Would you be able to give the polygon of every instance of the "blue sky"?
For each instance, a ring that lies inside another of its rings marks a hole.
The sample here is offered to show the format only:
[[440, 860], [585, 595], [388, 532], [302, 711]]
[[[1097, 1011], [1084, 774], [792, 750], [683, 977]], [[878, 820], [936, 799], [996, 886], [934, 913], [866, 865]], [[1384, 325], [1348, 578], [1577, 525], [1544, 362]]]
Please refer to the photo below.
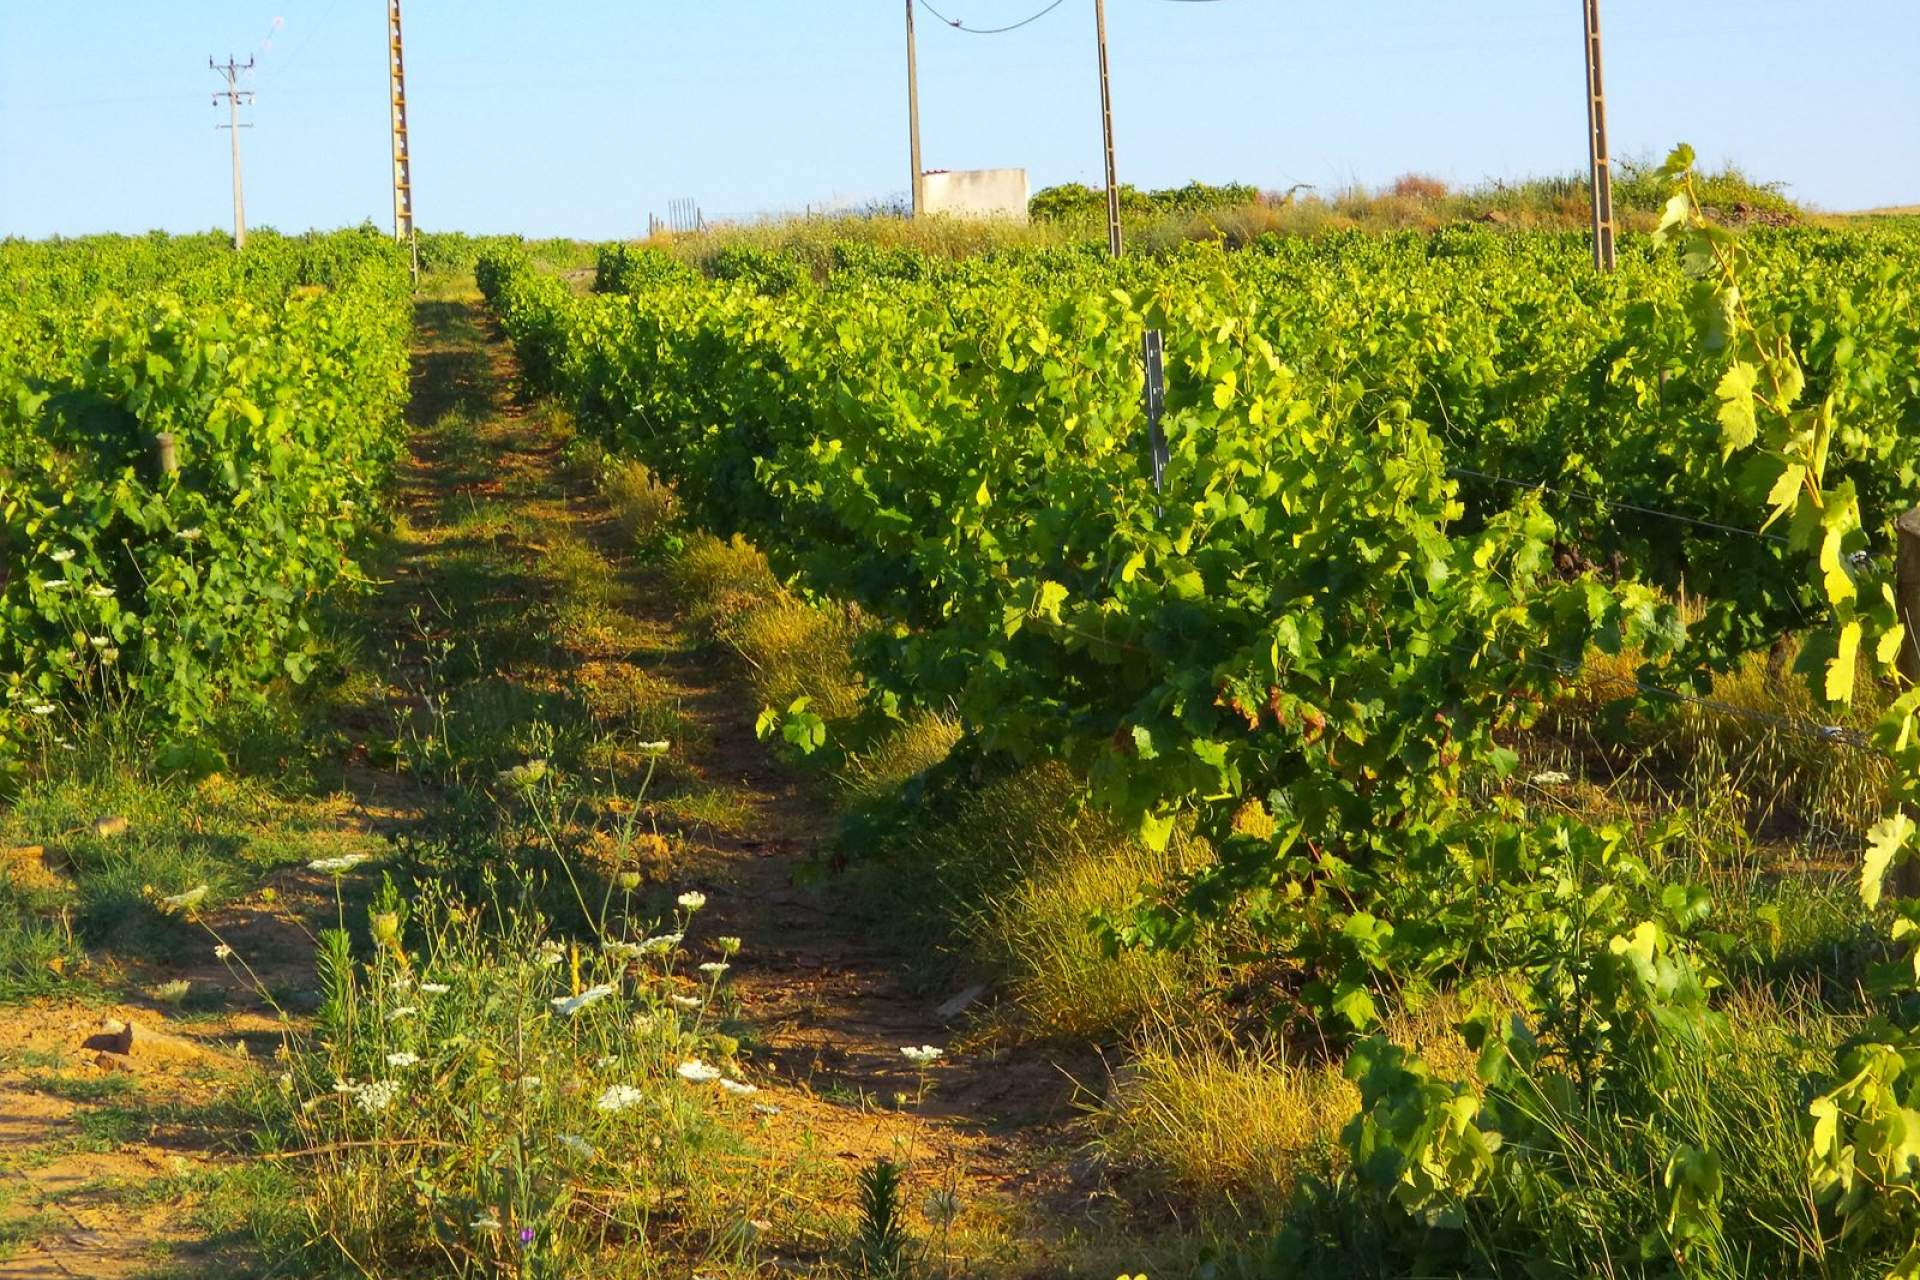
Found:
[[[901, 0], [405, 0], [418, 212], [422, 227], [607, 237], [638, 233], [674, 197], [695, 197], [712, 217], [893, 196], [907, 188]], [[1584, 148], [1579, 0], [1108, 1], [1121, 178], [1152, 187], [1194, 178], [1333, 188], [1419, 170], [1460, 182], [1579, 169]], [[254, 127], [244, 135], [250, 221], [290, 229], [389, 219], [383, 0], [0, 0], [0, 236], [223, 226], [230, 214], [225, 134], [216, 132], [208, 54], [256, 56]], [[1729, 158], [1828, 209], [1920, 201], [1920, 2], [1909, 0], [1603, 0], [1615, 153], [1653, 155], [1686, 138], [1709, 160]], [[956, 34], [922, 11], [920, 37], [925, 158], [929, 168], [1028, 166], [1035, 184], [1101, 180], [1091, 0], [1070, 0], [1025, 30], [993, 38]], [[937, 8], [979, 26], [1024, 18], [1047, 0], [935, 0]]]

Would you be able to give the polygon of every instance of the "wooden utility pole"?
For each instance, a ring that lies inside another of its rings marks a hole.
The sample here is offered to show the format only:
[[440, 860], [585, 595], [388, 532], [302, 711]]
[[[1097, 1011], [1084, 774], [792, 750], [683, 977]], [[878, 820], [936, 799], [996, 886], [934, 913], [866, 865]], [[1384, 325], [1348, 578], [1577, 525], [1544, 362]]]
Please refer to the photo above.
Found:
[[906, 0], [907, 73], [910, 143], [912, 215], [917, 218], [923, 214], [924, 188], [917, 83], [917, 57], [915, 35], [915, 6], [918, 0]]
[[388, 25], [395, 239], [408, 245], [412, 258], [413, 276], [418, 280], [419, 262], [412, 192], [400, 0], [388, 0]]
[[1095, 0], [1096, 31], [1098, 44], [1101, 104], [1103, 127], [1109, 244], [1111, 256], [1118, 258], [1124, 251], [1113, 137], [1108, 51], [1104, 7], [1104, 0]]
[[1583, 0], [1587, 107], [1588, 111], [1593, 248], [1595, 265], [1599, 270], [1612, 271], [1616, 264], [1614, 219], [1602, 69], [1602, 48], [1599, 15], [1599, 0]]
[[215, 127], [230, 129], [234, 230], [234, 245], [236, 250], [244, 248], [246, 236], [242, 167], [239, 131], [251, 125], [242, 125], [238, 116], [239, 105], [253, 102], [254, 92], [238, 90], [237, 85], [239, 73], [252, 70], [254, 63], [252, 58], [245, 64], [237, 64], [230, 54], [229, 62], [223, 66], [209, 58], [209, 67], [224, 76], [228, 88], [213, 95], [213, 104], [217, 107], [223, 97], [227, 100], [230, 115], [229, 124]]

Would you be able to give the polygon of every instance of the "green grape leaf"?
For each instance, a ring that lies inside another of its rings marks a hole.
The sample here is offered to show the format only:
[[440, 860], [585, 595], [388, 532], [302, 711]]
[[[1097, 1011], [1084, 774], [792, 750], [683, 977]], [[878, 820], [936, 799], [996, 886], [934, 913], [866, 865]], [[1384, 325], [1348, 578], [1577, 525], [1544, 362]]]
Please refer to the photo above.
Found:
[[1757, 437], [1758, 428], [1754, 395], [1759, 371], [1754, 365], [1741, 361], [1730, 366], [1716, 387], [1716, 396], [1721, 402], [1717, 417], [1720, 426], [1723, 458], [1751, 445]]
[[1915, 829], [1915, 822], [1905, 814], [1896, 812], [1887, 816], [1873, 826], [1868, 833], [1867, 846], [1861, 869], [1861, 897], [1869, 908], [1877, 907], [1881, 899], [1886, 875], [1889, 869], [1904, 850]]

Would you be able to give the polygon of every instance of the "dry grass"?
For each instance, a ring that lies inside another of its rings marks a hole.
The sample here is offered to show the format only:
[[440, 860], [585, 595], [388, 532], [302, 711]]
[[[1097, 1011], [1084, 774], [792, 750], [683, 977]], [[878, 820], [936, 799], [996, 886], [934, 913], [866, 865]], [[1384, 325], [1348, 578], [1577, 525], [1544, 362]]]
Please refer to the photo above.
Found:
[[1180, 952], [1129, 950], [1107, 955], [1090, 925], [1098, 914], [1122, 912], [1141, 895], [1166, 886], [1210, 852], [1195, 840], [1175, 840], [1165, 851], [1153, 852], [1098, 817], [1086, 814], [1036, 829], [1032, 859], [1012, 885], [986, 898], [971, 929], [977, 941], [994, 950], [1014, 976], [1009, 989], [1026, 1025], [1042, 1035], [1097, 1038], [1143, 1024], [1176, 1024], [1191, 1019], [1226, 965], [1216, 939], [1205, 939]]
[[1064, 767], [1048, 764], [991, 780], [970, 791], [944, 819], [922, 821], [901, 841], [892, 875], [925, 876], [933, 883], [916, 892], [949, 918], [975, 963], [1000, 976], [1004, 995], [996, 1030], [1000, 1035], [1034, 1039], [1124, 1037], [1143, 1027], [1184, 1027], [1200, 1016], [1208, 992], [1221, 985], [1229, 931], [1213, 928], [1179, 952], [1126, 951], [1109, 956], [1094, 929], [1096, 915], [1118, 913], [1212, 855], [1206, 844], [1180, 835], [1163, 852], [1154, 852], [1083, 803], [1083, 790]]
[[[1636, 713], [1626, 727], [1636, 755], [1655, 766], [1649, 773], [1673, 788], [1673, 801], [1728, 810], [1730, 818], [1752, 832], [1783, 821], [1829, 833], [1859, 833], [1881, 816], [1881, 801], [1890, 778], [1888, 763], [1876, 754], [1846, 747], [1818, 734], [1817, 727], [1832, 725], [1864, 734], [1878, 718], [1887, 693], [1863, 663], [1851, 708], [1840, 711], [1819, 704], [1792, 665], [1798, 652], [1790, 645], [1775, 654], [1749, 653], [1730, 671], [1715, 677], [1705, 702], [1656, 703], [1658, 714]], [[1590, 652], [1581, 678], [1557, 714], [1557, 726], [1582, 731], [1630, 691], [1643, 657], [1633, 650], [1611, 655]]]
[[911, 219], [895, 216], [848, 215], [785, 218], [750, 224], [723, 225], [704, 232], [659, 236], [648, 242], [700, 267], [726, 248], [792, 253], [821, 266], [831, 263], [835, 244], [857, 241], [883, 250], [908, 249], [933, 256], [958, 259], [1010, 248], [1045, 248], [1069, 242], [1056, 225], [938, 217]]
[[681, 510], [677, 495], [645, 465], [634, 461], [621, 461], [608, 464], [601, 477], [602, 493], [625, 532], [641, 545], [651, 545], [667, 533], [680, 518]]
[[669, 560], [668, 571], [675, 597], [686, 602], [696, 624], [708, 624], [730, 608], [747, 608], [756, 600], [780, 593], [782, 588], [763, 555], [738, 535], [726, 542], [710, 534], [698, 533], [689, 538], [684, 549]]
[[715, 622], [715, 635], [734, 650], [751, 669], [750, 685], [761, 705], [784, 708], [803, 696], [810, 700], [809, 710], [829, 721], [851, 717], [859, 713], [865, 690], [852, 661], [852, 647], [862, 629], [856, 614], [823, 605], [810, 604], [783, 592], [732, 609]]
[[853, 803], [880, 801], [896, 792], [906, 782], [945, 759], [961, 736], [961, 724], [952, 716], [916, 712], [847, 762], [840, 781]]
[[852, 660], [852, 646], [864, 627], [856, 612], [800, 599], [781, 584], [762, 554], [738, 535], [726, 542], [707, 534], [695, 534], [667, 564], [675, 595], [687, 604], [693, 622], [736, 653], [748, 665], [754, 695], [762, 705], [784, 708], [803, 695], [811, 700], [811, 710], [829, 721], [859, 713], [864, 690]]
[[1286, 1206], [1301, 1172], [1330, 1160], [1341, 1130], [1358, 1108], [1358, 1092], [1335, 1065], [1291, 1062], [1276, 1049], [1231, 1044], [1208, 1038], [1161, 1035], [1143, 1041], [1116, 1075], [1108, 1096], [1096, 1107], [1097, 1148], [1110, 1163], [1186, 1200], [1256, 1216], [1278, 1215]]
[[[1358, 1110], [1359, 1093], [1336, 1062], [1308, 1058], [1272, 1043], [1236, 1042], [1216, 1028], [1203, 1025], [1183, 1030], [1154, 1030], [1137, 1037], [1105, 1097], [1093, 1107], [1096, 1149], [1116, 1166], [1203, 1209], [1271, 1221], [1283, 1213], [1301, 1175], [1337, 1165], [1339, 1132]], [[1395, 1043], [1420, 1051], [1443, 1079], [1473, 1079], [1473, 1056], [1452, 1026], [1460, 1013], [1459, 1001], [1441, 997], [1417, 1013], [1397, 1013], [1385, 1029]]]

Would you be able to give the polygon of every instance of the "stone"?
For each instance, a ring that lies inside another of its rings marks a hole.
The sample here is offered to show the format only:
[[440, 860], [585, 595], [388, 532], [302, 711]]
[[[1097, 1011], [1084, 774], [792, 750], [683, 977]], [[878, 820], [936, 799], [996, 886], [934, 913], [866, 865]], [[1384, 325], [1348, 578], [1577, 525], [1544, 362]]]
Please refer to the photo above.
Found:
[[109, 1053], [125, 1056], [131, 1055], [136, 1030], [131, 1022], [114, 1019], [110, 1019], [101, 1023], [95, 1032], [84, 1041], [83, 1047]]
[[957, 1017], [977, 1002], [987, 992], [987, 984], [977, 983], [967, 987], [939, 1006], [935, 1011], [935, 1016], [945, 1022]]
[[224, 1055], [209, 1047], [190, 1039], [139, 1026], [130, 1021], [110, 1019], [98, 1024], [96, 1031], [83, 1042], [82, 1047], [114, 1061], [100, 1064], [115, 1069], [132, 1069], [136, 1066], [170, 1060], [178, 1062], [215, 1062], [224, 1060]]

